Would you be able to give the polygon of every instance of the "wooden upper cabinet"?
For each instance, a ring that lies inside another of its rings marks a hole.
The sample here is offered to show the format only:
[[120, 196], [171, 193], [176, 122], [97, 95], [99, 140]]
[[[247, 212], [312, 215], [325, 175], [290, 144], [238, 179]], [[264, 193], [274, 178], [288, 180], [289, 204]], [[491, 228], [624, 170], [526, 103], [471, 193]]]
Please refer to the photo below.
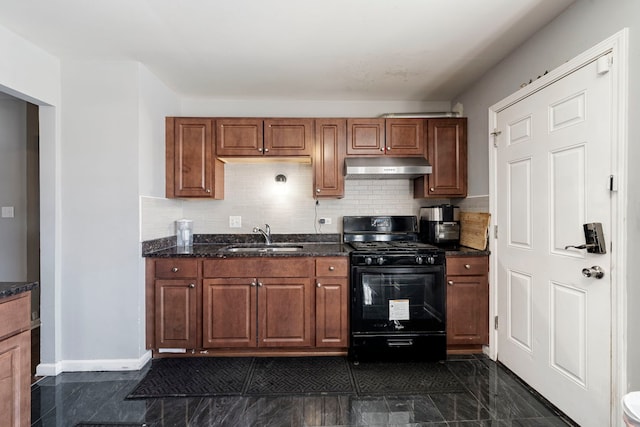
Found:
[[427, 126], [427, 158], [431, 164], [433, 169], [431, 174], [414, 180], [414, 198], [437, 197], [466, 197], [467, 193], [467, 118], [455, 118], [453, 119], [429, 119]]
[[309, 156], [313, 155], [314, 139], [313, 127], [314, 123], [313, 119], [264, 119], [264, 154], [275, 156]]
[[315, 122], [315, 151], [313, 163], [314, 175], [314, 197], [329, 197], [340, 198], [344, 196], [344, 163], [346, 143], [346, 137], [347, 121], [344, 119], [317, 119]]
[[313, 119], [270, 119], [248, 118], [227, 118], [216, 120], [217, 157], [246, 157], [273, 156], [311, 156], [313, 152]]
[[224, 195], [224, 167], [223, 163], [215, 158], [215, 149], [213, 128], [215, 120], [203, 118], [179, 118], [167, 117], [166, 122], [166, 194], [168, 198], [183, 197], [197, 197], [222, 199]]
[[237, 118], [229, 118], [225, 119], [216, 119], [216, 154], [219, 156], [256, 156], [262, 155], [263, 151], [263, 120], [249, 118], [245, 119]]
[[385, 119], [369, 119], [364, 118], [360, 119], [347, 119], [347, 147], [346, 154], [349, 156], [363, 156], [372, 155], [379, 156], [384, 154], [385, 150]]
[[392, 156], [425, 156], [424, 128], [426, 123], [425, 119], [386, 119], [385, 127], [386, 131], [386, 145], [385, 154]]

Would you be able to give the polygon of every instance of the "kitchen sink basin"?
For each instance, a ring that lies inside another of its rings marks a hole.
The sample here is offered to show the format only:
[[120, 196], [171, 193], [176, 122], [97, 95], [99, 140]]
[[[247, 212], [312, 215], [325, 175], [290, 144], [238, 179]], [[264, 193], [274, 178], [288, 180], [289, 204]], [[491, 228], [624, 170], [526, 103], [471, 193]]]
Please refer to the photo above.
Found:
[[286, 244], [287, 245], [275, 244], [268, 245], [263, 245], [239, 246], [230, 246], [223, 249], [223, 251], [227, 252], [236, 253], [261, 253], [294, 252], [299, 251], [303, 249], [303, 246]]

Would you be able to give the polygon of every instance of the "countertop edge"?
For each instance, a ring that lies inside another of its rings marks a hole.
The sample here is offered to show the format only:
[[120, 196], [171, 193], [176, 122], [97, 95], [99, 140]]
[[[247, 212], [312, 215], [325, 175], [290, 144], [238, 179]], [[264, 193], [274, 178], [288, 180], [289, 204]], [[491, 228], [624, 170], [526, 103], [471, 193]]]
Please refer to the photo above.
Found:
[[0, 300], [6, 298], [30, 291], [38, 287], [40, 282], [0, 282]]

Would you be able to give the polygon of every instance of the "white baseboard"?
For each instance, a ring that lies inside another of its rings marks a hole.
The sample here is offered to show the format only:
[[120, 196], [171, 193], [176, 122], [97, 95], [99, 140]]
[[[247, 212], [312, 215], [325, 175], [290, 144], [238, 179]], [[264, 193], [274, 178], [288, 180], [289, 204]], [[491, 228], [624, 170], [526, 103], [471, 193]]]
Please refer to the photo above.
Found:
[[37, 366], [36, 373], [37, 376], [56, 376], [63, 372], [80, 372], [103, 371], [126, 371], [139, 370], [151, 359], [152, 355], [151, 351], [147, 351], [139, 359], [108, 359], [86, 360], [71, 360], [61, 361], [54, 364], [41, 363]]

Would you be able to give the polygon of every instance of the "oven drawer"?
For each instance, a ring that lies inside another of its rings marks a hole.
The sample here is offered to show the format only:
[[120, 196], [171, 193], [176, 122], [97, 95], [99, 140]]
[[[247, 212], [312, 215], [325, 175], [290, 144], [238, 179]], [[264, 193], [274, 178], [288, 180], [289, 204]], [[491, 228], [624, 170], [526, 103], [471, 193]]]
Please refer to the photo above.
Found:
[[326, 257], [321, 258], [316, 258], [315, 265], [315, 272], [316, 276], [321, 277], [346, 277], [348, 274], [348, 261], [346, 257]]
[[488, 257], [484, 256], [466, 256], [458, 257], [455, 256], [446, 258], [446, 275], [483, 275], [488, 273]]

